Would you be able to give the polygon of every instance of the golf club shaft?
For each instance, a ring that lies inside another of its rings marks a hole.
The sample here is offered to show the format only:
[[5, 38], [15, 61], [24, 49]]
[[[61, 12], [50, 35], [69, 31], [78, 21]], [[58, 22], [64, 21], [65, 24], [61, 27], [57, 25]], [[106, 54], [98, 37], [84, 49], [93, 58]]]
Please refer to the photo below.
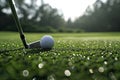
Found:
[[15, 22], [17, 26], [17, 28], [20, 34], [20, 37], [25, 48], [29, 48], [28, 47], [24, 34], [19, 20], [16, 12], [15, 7], [12, 0], [8, 0], [10, 7], [12, 11]]

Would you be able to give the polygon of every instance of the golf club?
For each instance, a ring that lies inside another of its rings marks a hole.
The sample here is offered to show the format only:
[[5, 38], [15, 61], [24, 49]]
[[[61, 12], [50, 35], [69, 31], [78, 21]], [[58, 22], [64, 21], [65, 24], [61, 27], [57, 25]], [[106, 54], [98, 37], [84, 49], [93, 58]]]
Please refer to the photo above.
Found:
[[[20, 37], [25, 48], [27, 49], [28, 48], [32, 49], [33, 48], [39, 48], [48, 49], [49, 48], [50, 50], [53, 46], [54, 45], [54, 41], [52, 37], [50, 36], [45, 36], [44, 38], [44, 35], [42, 39], [40, 43], [40, 40], [33, 42], [29, 44], [27, 44], [23, 31], [19, 20], [15, 9], [15, 5], [13, 4], [13, 0], [8, 0], [8, 2], [10, 6], [11, 10], [13, 14], [14, 19], [17, 26], [18, 32], [19, 30]], [[47, 43], [46, 44], [46, 42], [47, 42]], [[41, 44], [43, 45], [40, 45]]]

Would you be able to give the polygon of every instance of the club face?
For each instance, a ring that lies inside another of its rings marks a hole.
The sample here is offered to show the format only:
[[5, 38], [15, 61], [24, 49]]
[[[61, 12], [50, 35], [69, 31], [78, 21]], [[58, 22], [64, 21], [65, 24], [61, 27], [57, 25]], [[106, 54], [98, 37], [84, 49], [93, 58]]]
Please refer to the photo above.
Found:
[[37, 41], [33, 42], [29, 44], [28, 45], [29, 50], [30, 49], [37, 48], [41, 48], [40, 43], [40, 41]]

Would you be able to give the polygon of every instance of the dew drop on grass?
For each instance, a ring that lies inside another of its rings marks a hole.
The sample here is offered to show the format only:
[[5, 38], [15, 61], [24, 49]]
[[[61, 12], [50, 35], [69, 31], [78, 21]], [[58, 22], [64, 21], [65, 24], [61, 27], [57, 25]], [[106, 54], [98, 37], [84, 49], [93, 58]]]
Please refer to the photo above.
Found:
[[93, 69], [89, 69], [89, 71], [92, 75], [93, 72], [94, 74]]
[[57, 55], [57, 53], [52, 53], [55, 55]]
[[104, 61], [104, 64], [107, 65], [108, 64], [107, 61]]
[[30, 54], [28, 57], [31, 58]]
[[29, 71], [27, 70], [23, 70], [23, 76], [25, 77], [29, 76]]
[[33, 78], [32, 80], [37, 80], [37, 78]]
[[90, 60], [90, 57], [88, 55], [87, 60]]
[[39, 63], [38, 66], [38, 68], [41, 68], [39, 69], [43, 68], [44, 64], [45, 63]]
[[118, 59], [119, 58], [115, 57], [115, 60], [118, 61]]
[[102, 73], [103, 71], [104, 73], [104, 68], [103, 67], [99, 67], [98, 70], [98, 71]]
[[59, 56], [60, 56], [60, 53], [56, 54]]
[[101, 58], [104, 58], [104, 56], [101, 56]]
[[73, 55], [74, 56], [75, 56], [74, 52]]
[[111, 48], [111, 43], [109, 45]]
[[67, 77], [71, 76], [71, 72], [69, 70], [65, 70], [64, 72], [65, 76], [69, 76]]
[[109, 52], [110, 55], [112, 55], [112, 52]]

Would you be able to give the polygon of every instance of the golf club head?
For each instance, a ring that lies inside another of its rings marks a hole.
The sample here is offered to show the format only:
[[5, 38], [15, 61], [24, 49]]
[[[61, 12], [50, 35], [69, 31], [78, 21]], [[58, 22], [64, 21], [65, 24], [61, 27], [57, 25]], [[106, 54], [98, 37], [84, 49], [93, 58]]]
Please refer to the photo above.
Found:
[[39, 39], [38, 41], [33, 42], [29, 44], [28, 45], [28, 49], [39, 48], [41, 48]]

